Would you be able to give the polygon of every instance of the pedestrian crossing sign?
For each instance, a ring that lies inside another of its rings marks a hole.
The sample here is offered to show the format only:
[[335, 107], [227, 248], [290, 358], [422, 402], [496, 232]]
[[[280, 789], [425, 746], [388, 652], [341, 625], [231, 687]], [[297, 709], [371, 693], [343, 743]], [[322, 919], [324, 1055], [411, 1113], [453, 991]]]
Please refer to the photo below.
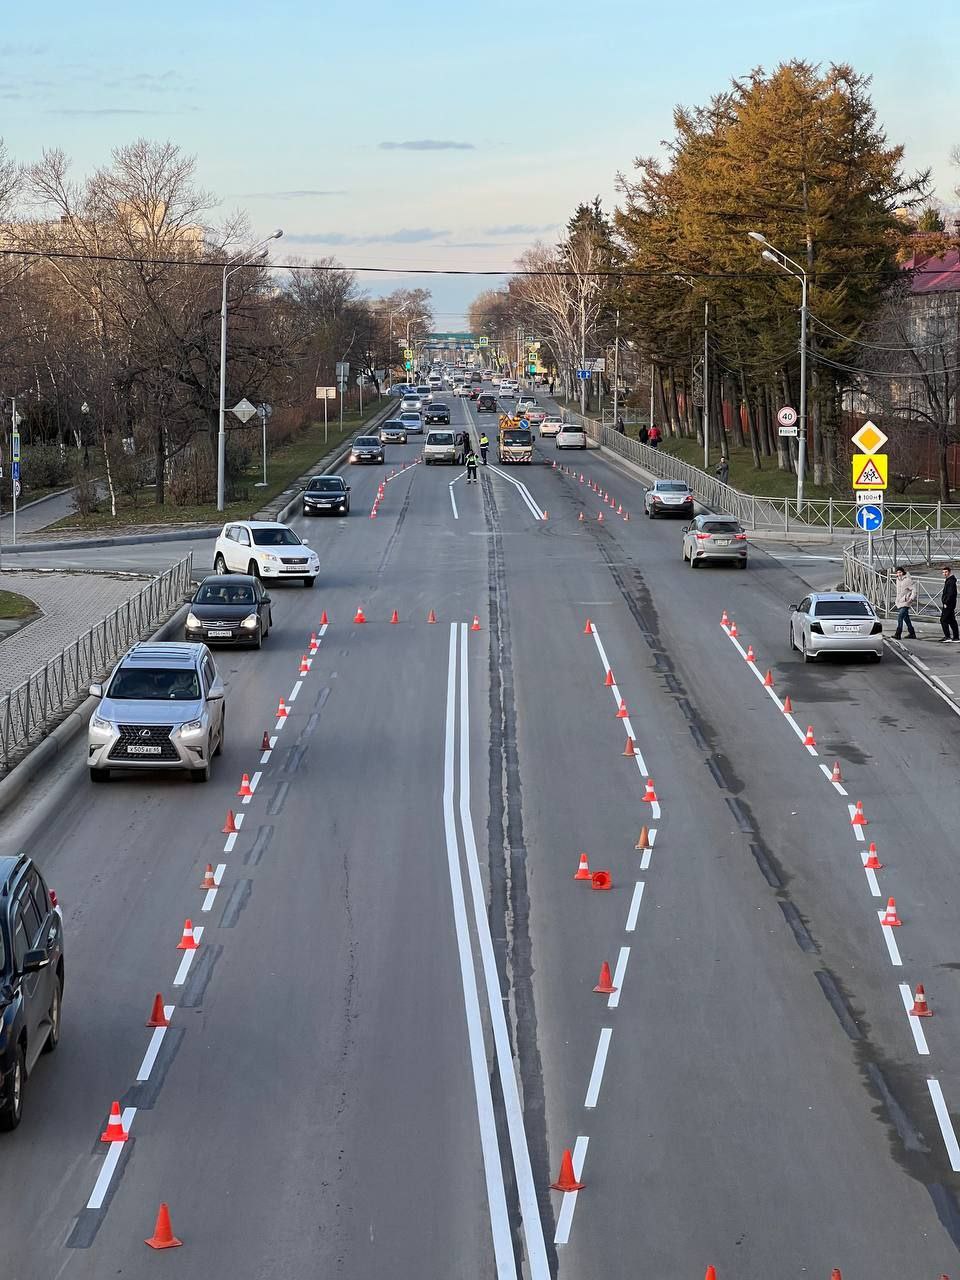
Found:
[[883, 490], [887, 489], [888, 473], [888, 454], [854, 454], [852, 461], [853, 490]]

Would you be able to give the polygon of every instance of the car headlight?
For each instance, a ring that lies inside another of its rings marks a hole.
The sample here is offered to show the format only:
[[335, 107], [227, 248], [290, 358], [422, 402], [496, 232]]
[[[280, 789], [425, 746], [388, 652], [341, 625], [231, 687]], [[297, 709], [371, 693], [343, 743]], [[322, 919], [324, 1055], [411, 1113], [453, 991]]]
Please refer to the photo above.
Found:
[[280, 557], [272, 553], [266, 552], [260, 552], [260, 558], [267, 561], [276, 563], [280, 562]]
[[187, 738], [200, 736], [204, 731], [204, 727], [201, 720], [195, 720], [181, 724], [178, 731], [181, 737]]
[[200, 620], [191, 612], [189, 612], [186, 619], [186, 627], [189, 629], [198, 629], [201, 625]]
[[240, 624], [242, 628], [254, 630], [258, 624], [258, 616], [256, 613], [252, 613], [244, 618]]
[[114, 731], [114, 726], [111, 722], [95, 715], [91, 719], [90, 724], [90, 728], [102, 733], [110, 733]]

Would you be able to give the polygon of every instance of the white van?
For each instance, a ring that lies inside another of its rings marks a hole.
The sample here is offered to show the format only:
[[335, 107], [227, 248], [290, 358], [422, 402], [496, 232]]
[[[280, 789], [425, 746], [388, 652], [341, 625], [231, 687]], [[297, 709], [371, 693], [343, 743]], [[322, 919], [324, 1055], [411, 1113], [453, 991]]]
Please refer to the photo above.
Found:
[[443, 463], [454, 465], [461, 465], [465, 454], [463, 431], [449, 430], [432, 430], [427, 432], [424, 445], [423, 456], [424, 464]]

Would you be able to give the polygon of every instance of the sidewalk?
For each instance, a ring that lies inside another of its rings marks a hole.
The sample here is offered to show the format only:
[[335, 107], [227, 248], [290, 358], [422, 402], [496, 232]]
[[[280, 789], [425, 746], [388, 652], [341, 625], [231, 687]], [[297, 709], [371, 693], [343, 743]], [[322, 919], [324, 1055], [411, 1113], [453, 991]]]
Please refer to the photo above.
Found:
[[[73, 512], [73, 488], [68, 488], [61, 492], [18, 507], [16, 525], [18, 542], [22, 535], [33, 533], [52, 524]], [[5, 511], [0, 520], [0, 539], [5, 549], [12, 538], [13, 528], [13, 517], [9, 507], [9, 495], [4, 494], [3, 502]]]

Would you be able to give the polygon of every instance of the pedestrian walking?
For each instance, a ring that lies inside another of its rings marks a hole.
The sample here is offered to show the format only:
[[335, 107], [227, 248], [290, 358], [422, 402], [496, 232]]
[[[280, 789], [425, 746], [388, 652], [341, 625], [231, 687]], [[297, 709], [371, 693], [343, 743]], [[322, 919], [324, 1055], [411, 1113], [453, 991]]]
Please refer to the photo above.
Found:
[[727, 457], [723, 454], [715, 473], [721, 483], [725, 485], [728, 483], [729, 471], [729, 463]]
[[625, 424], [622, 415], [617, 417], [616, 424], [616, 429], [619, 434], [625, 435]]
[[649, 430], [647, 443], [653, 448], [657, 448], [659, 445], [661, 437], [660, 429], [654, 425]]
[[552, 398], [554, 394], [555, 383], [552, 378], [549, 383], [549, 393]]
[[479, 438], [479, 445], [481, 460], [483, 465], [487, 465], [487, 454], [489, 446], [489, 440], [485, 432], [482, 432]]
[[465, 462], [467, 470], [467, 483], [478, 483], [478, 472], [477, 474], [478, 459], [476, 453], [471, 445], [466, 455]]
[[638, 429], [638, 438], [641, 444], [648, 444], [648, 436], [649, 434], [647, 426], [642, 423]]
[[940, 622], [944, 634], [942, 640], [938, 643], [960, 643], [960, 632], [956, 616], [957, 598], [957, 580], [950, 565], [943, 566], [944, 583], [941, 598], [941, 609]]
[[916, 604], [917, 594], [915, 581], [905, 568], [901, 567], [896, 568], [895, 603], [897, 611], [896, 629], [894, 635], [895, 639], [900, 640], [905, 626], [909, 639], [917, 639], [910, 615], [910, 608]]

